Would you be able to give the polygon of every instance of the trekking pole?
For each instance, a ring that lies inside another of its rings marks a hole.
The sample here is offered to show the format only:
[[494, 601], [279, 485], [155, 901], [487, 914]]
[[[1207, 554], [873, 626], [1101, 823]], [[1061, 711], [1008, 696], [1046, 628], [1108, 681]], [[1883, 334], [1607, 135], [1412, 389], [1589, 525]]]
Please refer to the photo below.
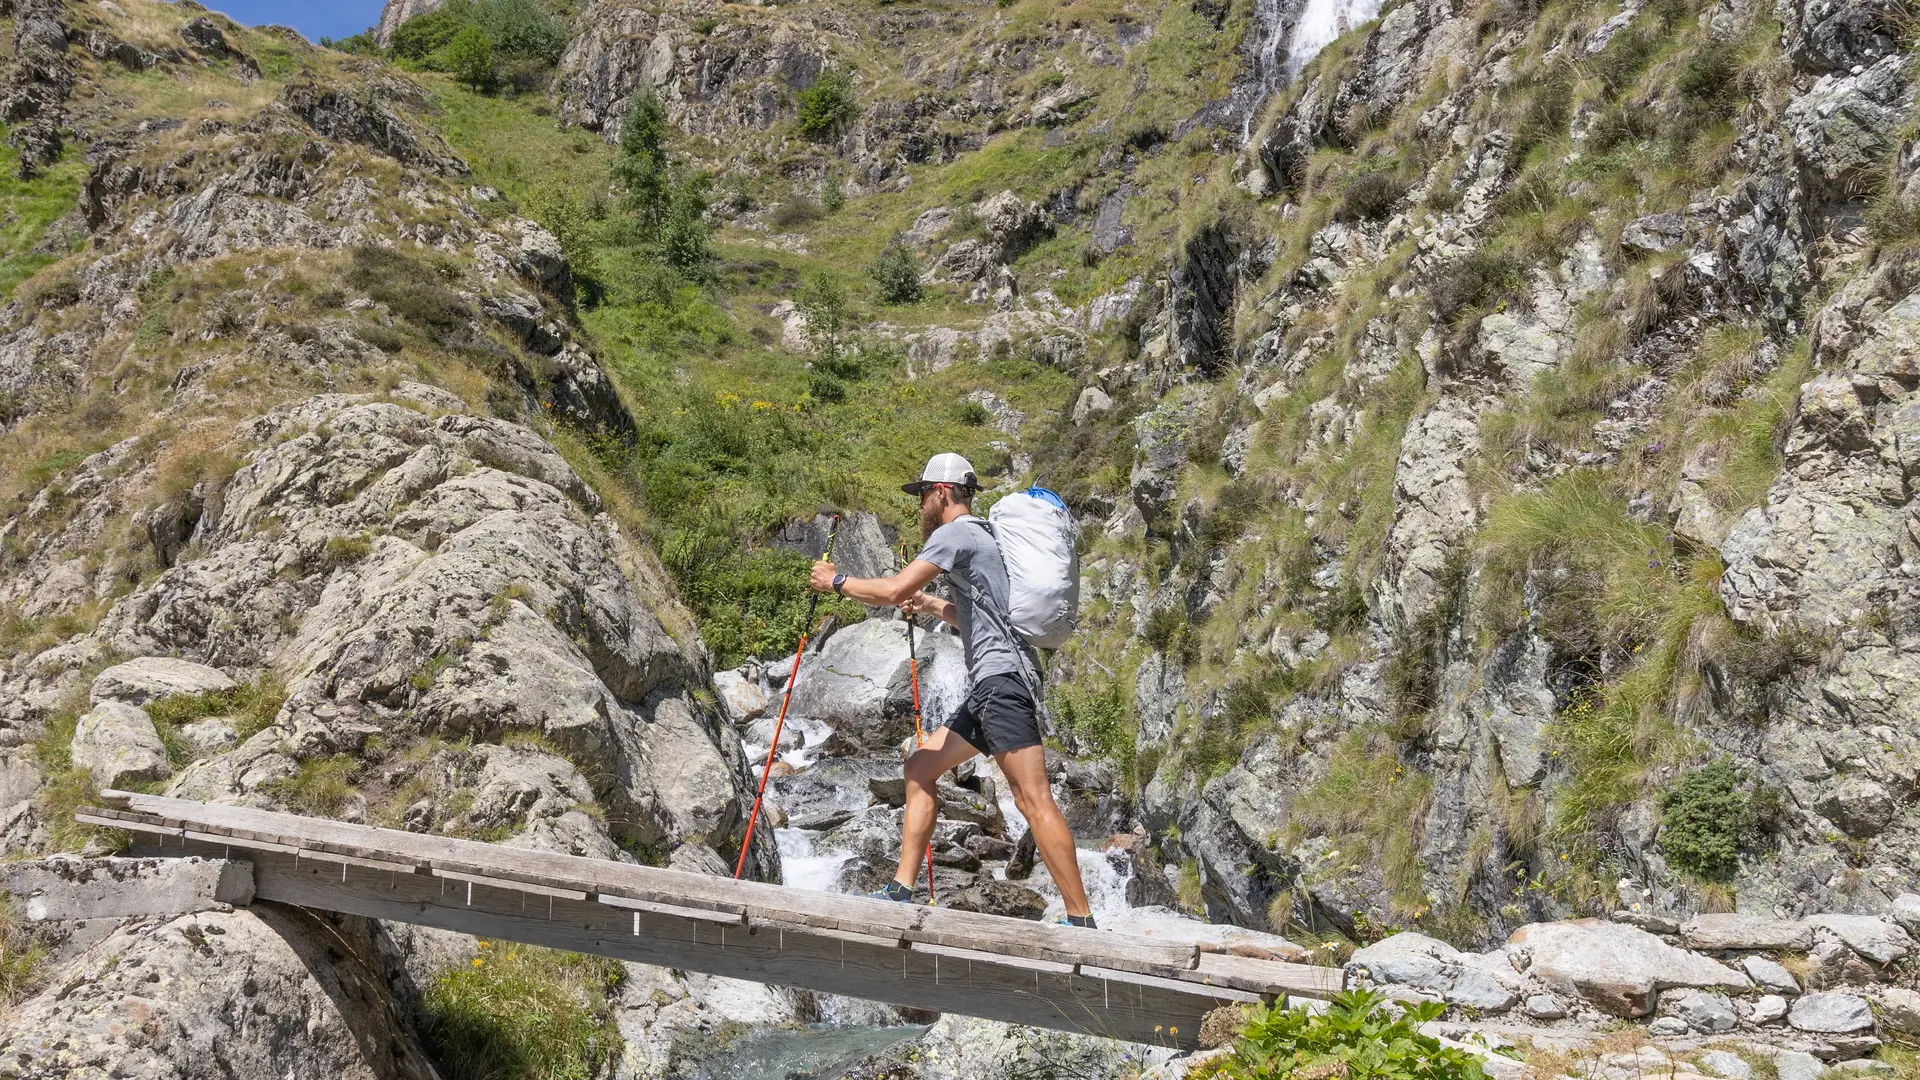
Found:
[[[814, 590], [810, 596], [808, 608], [785, 690], [768, 754], [736, 865], [735, 878], [741, 878], [772, 766], [777, 756], [778, 745], [808, 639], [820, 593]], [[832, 520], [823, 561], [831, 561], [841, 515], [836, 513]]]
[[[923, 748], [924, 742], [921, 702], [917, 674], [917, 656], [915, 648], [913, 616], [904, 614], [906, 625], [915, 730], [916, 750]], [[929, 888], [929, 905], [934, 906], [937, 901], [935, 891], [933, 858], [930, 834], [926, 851], [926, 860]], [[906, 552], [903, 544], [901, 553], [902, 565], [907, 565]], [[938, 810], [936, 777], [936, 795], [934, 807], [936, 825]]]

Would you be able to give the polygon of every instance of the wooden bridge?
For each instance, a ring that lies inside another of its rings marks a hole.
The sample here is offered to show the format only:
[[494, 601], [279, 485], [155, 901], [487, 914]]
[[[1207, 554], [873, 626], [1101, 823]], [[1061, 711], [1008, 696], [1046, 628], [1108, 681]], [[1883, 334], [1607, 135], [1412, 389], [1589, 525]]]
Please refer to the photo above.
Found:
[[142, 854], [191, 855], [250, 860], [258, 899], [364, 916], [716, 975], [1152, 1044], [1195, 1048], [1204, 1014], [1219, 1006], [1296, 995], [1325, 998], [1343, 987], [1341, 970], [1251, 958], [1178, 943], [934, 907], [923, 907], [216, 804], [108, 790], [100, 807], [80, 811], [82, 822], [131, 831]]

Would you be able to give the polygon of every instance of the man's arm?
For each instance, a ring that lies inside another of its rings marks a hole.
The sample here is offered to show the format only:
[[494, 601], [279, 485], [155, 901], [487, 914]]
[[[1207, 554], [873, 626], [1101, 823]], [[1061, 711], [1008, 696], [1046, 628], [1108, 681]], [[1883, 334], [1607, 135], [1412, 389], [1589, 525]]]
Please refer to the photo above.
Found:
[[[916, 559], [896, 574], [882, 578], [847, 578], [840, 591], [842, 595], [875, 607], [897, 607], [923, 590], [943, 569], [923, 559]], [[819, 592], [833, 592], [832, 582], [838, 571], [833, 563], [822, 561], [814, 563], [810, 579], [811, 588]]]

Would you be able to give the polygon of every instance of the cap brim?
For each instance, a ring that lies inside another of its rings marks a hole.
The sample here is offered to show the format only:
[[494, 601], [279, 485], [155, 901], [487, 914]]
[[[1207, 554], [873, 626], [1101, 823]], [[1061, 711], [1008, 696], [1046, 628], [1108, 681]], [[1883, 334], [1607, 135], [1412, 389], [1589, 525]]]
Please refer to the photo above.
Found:
[[923, 494], [925, 490], [932, 486], [931, 482], [917, 480], [909, 483], [903, 484], [901, 490], [905, 493], [912, 496], [918, 497]]

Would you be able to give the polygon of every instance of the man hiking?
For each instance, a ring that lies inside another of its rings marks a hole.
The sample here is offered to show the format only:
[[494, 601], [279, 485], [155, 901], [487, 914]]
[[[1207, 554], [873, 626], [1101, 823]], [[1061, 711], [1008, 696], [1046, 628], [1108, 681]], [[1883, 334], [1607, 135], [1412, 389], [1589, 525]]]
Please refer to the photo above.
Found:
[[[1046, 774], [1041, 729], [1035, 697], [1021, 673], [1031, 662], [1010, 623], [1008, 572], [992, 533], [970, 510], [979, 483], [970, 462], [954, 453], [933, 456], [920, 479], [902, 487], [920, 500], [920, 521], [925, 544], [917, 558], [898, 573], [884, 578], [850, 578], [827, 561], [814, 564], [810, 583], [816, 591], [837, 593], [872, 606], [894, 606], [907, 616], [928, 613], [957, 628], [962, 640], [971, 688], [964, 704], [946, 726], [933, 732], [905, 764], [907, 795], [900, 859], [894, 880], [874, 896], [910, 903], [922, 858], [936, 821], [936, 779], [980, 753], [991, 755], [1010, 784], [1018, 810], [1028, 821], [1037, 849], [1061, 894], [1070, 926], [1095, 926], [1079, 872], [1073, 837], [1051, 794]], [[943, 572], [955, 585], [956, 602], [945, 601], [921, 591]]]

